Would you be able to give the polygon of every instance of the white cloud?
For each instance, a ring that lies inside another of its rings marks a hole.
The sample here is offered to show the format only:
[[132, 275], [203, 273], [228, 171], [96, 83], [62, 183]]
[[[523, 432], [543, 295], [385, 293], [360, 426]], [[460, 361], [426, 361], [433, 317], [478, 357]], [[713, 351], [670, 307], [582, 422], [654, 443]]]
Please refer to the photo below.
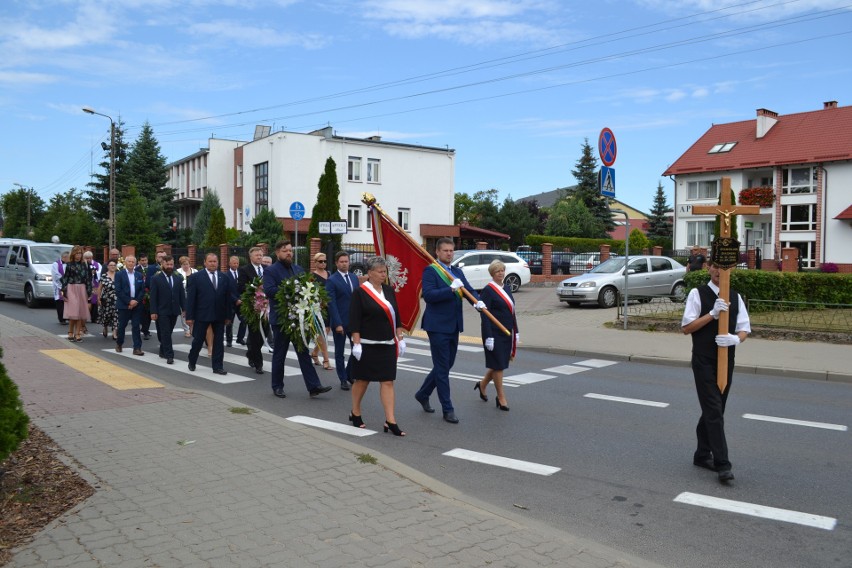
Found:
[[639, 4], [661, 12], [675, 16], [680, 16], [698, 14], [704, 12], [712, 12], [715, 16], [730, 14], [732, 20], [743, 21], [754, 21], [773, 20], [778, 18], [812, 11], [848, 8], [848, 2], [844, 0], [803, 0], [783, 2], [776, 0], [764, 0], [743, 5], [742, 0], [637, 0]]
[[665, 100], [669, 102], [675, 102], [680, 100], [686, 97], [686, 93], [679, 89], [674, 89], [664, 96]]
[[707, 97], [710, 93], [709, 89], [705, 87], [698, 87], [693, 90], [692, 95], [693, 98], [702, 98]]
[[39, 51], [58, 50], [104, 43], [110, 40], [117, 29], [117, 18], [100, 4], [85, 2], [79, 5], [71, 20], [52, 27], [48, 25], [39, 25], [29, 22], [22, 18], [4, 18], [0, 23], [4, 28], [2, 49], [13, 51]]
[[54, 75], [43, 73], [8, 71], [0, 71], [0, 84], [6, 84], [10, 86], [40, 85], [58, 82], [60, 77]]
[[319, 49], [328, 43], [327, 37], [319, 34], [297, 34], [279, 31], [272, 27], [263, 25], [257, 26], [241, 25], [231, 21], [220, 20], [208, 22], [196, 23], [189, 26], [187, 31], [198, 37], [206, 37], [218, 45], [234, 42], [241, 45], [255, 47], [265, 47], [300, 46], [307, 49]]

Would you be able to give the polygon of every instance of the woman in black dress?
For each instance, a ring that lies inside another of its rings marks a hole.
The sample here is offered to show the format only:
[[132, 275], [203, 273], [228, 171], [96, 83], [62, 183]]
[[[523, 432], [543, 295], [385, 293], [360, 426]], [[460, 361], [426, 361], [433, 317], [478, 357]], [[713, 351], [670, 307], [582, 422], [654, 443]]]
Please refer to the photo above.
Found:
[[500, 330], [483, 314], [481, 328], [487, 371], [483, 379], [474, 386], [483, 401], [487, 401], [486, 388], [489, 382], [493, 381], [496, 389], [496, 407], [504, 411], [509, 410], [503, 387], [503, 373], [514, 357], [519, 337], [514, 302], [509, 286], [502, 286], [505, 273], [505, 264], [495, 259], [487, 268], [493, 280], [486, 285], [479, 295], [491, 314], [507, 329], [511, 331], [511, 335], [507, 335]]
[[395, 400], [394, 389], [398, 357], [404, 353], [405, 345], [394, 289], [385, 284], [388, 274], [386, 261], [381, 257], [370, 257], [366, 262], [368, 280], [353, 292], [350, 307], [350, 329], [352, 333], [353, 350], [352, 378], [356, 381], [352, 387], [352, 411], [349, 418], [354, 426], [364, 428], [361, 412], [361, 402], [370, 382], [380, 382], [380, 396], [385, 415], [384, 432], [390, 431], [397, 436], [404, 436], [396, 422], [394, 411]]

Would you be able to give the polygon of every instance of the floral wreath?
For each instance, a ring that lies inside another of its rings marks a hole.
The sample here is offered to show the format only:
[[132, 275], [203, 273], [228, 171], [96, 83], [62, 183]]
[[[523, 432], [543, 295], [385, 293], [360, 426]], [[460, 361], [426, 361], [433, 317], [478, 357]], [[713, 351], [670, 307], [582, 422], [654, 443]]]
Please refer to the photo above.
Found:
[[269, 301], [264, 291], [261, 278], [257, 277], [247, 284], [245, 290], [241, 296], [240, 315], [252, 331], [259, 331], [262, 321], [268, 321], [270, 310]]
[[297, 352], [304, 350], [318, 337], [324, 334], [326, 326], [322, 316], [322, 309], [328, 302], [328, 297], [324, 287], [317, 284], [307, 273], [295, 277], [282, 280], [275, 298], [277, 304], [276, 311], [280, 330], [285, 333], [294, 346]]

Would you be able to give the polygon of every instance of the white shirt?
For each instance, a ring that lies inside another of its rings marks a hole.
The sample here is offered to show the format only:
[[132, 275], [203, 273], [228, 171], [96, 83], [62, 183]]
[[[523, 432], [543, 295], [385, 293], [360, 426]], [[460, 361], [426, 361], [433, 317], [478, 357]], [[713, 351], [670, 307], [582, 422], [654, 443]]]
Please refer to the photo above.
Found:
[[133, 300], [135, 299], [135, 276], [133, 271], [127, 271], [129, 279], [130, 295], [130, 299]]
[[[686, 305], [682, 319], [682, 327], [686, 326], [700, 317], [701, 309], [701, 301], [697, 287], [690, 291], [686, 301]], [[747, 333], [751, 333], [750, 320], [741, 294], [738, 294], [738, 315], [735, 328], [735, 332], [745, 331]], [[718, 297], [719, 291], [719, 287], [712, 282], [707, 283], [712, 290]]]

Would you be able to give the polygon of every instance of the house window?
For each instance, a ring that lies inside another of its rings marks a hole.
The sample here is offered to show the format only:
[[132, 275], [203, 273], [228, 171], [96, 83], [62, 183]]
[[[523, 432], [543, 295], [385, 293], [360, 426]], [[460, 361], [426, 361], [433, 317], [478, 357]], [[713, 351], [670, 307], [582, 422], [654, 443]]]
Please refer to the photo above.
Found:
[[804, 205], [787, 205], [782, 207], [782, 220], [781, 231], [812, 231], [817, 229], [816, 216], [816, 204], [806, 204]]
[[714, 228], [714, 221], [695, 221], [693, 222], [687, 222], [687, 246], [690, 247], [694, 246], [705, 247], [710, 246], [711, 238]]
[[794, 242], [789, 241], [781, 243], [782, 247], [787, 248], [799, 248], [799, 257], [802, 262], [802, 267], [807, 268], [811, 268], [815, 267], [815, 262], [816, 256], [815, 252], [816, 248], [816, 243], [812, 241], [802, 242]]
[[410, 209], [406, 208], [400, 208], [398, 211], [398, 223], [402, 229], [406, 231], [410, 231]]
[[347, 177], [348, 181], [355, 182], [361, 182], [361, 158], [359, 157], [350, 156], [348, 159], [348, 172]]
[[372, 183], [380, 183], [380, 160], [376, 159], [368, 159], [367, 164], [367, 182]]
[[262, 211], [268, 209], [268, 161], [254, 166], [255, 178], [255, 216]]
[[719, 194], [718, 191], [718, 180], [711, 180], [707, 181], [688, 182], [688, 190], [687, 199], [691, 200], [706, 199], [717, 199]]
[[723, 153], [730, 152], [737, 143], [738, 142], [728, 142], [724, 143], [720, 143], [713, 146], [708, 152], [708, 154], [719, 153]]
[[360, 214], [361, 210], [360, 206], [354, 205], [356, 206], [348, 206], [347, 217], [347, 226], [349, 230], [356, 229], [361, 229], [360, 218]]
[[807, 194], [816, 192], [817, 180], [817, 168], [806, 167], [800, 168], [785, 168], [783, 171], [782, 194]]
[[242, 187], [243, 185], [243, 166], [241, 165], [237, 165], [237, 184], [236, 182], [237, 187]]
[[373, 227], [372, 220], [372, 216], [369, 210], [368, 210], [365, 216], [365, 222], [366, 230], [371, 231]]

